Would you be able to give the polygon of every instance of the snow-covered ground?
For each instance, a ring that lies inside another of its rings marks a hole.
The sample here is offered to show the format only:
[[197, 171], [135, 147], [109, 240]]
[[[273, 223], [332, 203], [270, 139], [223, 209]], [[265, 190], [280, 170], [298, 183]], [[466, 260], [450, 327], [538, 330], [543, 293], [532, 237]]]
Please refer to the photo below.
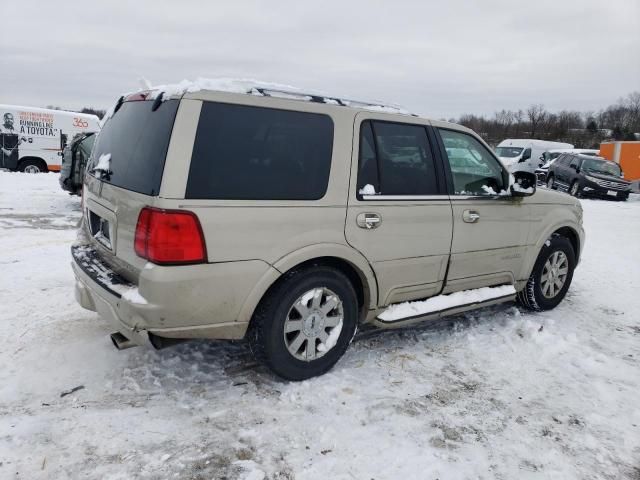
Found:
[[80, 213], [79, 200], [59, 190], [56, 174], [31, 175], [0, 172], [0, 479], [129, 479], [133, 478], [240, 479], [603, 479], [640, 479], [640, 202], [637, 198], [625, 203], [583, 200], [588, 243], [567, 299], [554, 311], [538, 314], [527, 313], [510, 304], [457, 317], [447, 324], [360, 336], [336, 367], [325, 376], [300, 383], [283, 383], [255, 365], [245, 345], [216, 342], [194, 342], [158, 352], [139, 348], [117, 352], [107, 336], [112, 331], [94, 314], [75, 304], [69, 250]]

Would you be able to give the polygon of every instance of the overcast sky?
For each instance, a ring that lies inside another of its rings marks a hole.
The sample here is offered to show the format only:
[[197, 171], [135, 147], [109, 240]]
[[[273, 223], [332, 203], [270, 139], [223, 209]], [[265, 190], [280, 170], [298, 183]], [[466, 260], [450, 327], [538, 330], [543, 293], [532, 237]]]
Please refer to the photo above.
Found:
[[137, 89], [142, 76], [156, 85], [203, 77], [244, 77], [284, 83], [356, 98], [375, 99], [403, 105], [410, 110], [436, 118], [458, 117], [462, 113], [490, 113], [503, 108], [524, 108], [533, 103], [542, 103], [549, 109], [597, 110], [640, 88], [640, 0], [412, 1], [232, 1], [62, 1], [0, 0], [0, 103], [40, 106], [55, 105], [73, 109], [84, 106], [109, 107], [121, 93]]

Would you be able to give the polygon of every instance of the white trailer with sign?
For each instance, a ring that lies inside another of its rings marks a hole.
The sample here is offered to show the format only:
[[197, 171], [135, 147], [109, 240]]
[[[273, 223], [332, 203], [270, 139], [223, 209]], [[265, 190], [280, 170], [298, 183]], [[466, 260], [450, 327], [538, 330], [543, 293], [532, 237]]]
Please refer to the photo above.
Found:
[[62, 152], [65, 145], [75, 134], [83, 132], [98, 132], [100, 128], [98, 116], [72, 112], [31, 107], [4, 105], [0, 104], [0, 168], [31, 173], [35, 173], [51, 171], [59, 171], [61, 167]]

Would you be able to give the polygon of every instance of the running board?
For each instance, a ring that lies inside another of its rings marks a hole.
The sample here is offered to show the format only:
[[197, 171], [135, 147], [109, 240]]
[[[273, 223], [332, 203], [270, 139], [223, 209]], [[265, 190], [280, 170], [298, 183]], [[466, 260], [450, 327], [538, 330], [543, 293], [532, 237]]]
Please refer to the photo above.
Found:
[[516, 296], [516, 290], [511, 284], [495, 287], [485, 287], [477, 289], [460, 291], [445, 295], [438, 295], [422, 301], [406, 302], [390, 305], [374, 319], [373, 323], [380, 327], [388, 327], [403, 326], [407, 324], [436, 319], [474, 309], [489, 306], [514, 300]]

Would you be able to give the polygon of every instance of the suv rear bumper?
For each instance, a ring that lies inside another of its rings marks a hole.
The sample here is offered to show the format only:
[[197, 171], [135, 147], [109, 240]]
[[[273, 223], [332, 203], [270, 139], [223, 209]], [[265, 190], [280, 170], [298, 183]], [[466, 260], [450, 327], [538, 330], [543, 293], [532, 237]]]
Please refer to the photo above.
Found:
[[[218, 265], [210, 264], [205, 265], [207, 274], [218, 277], [225, 276], [230, 287], [236, 290], [235, 302], [230, 301], [228, 291], [209, 292], [208, 300], [215, 312], [211, 317], [203, 313], [208, 321], [195, 325], [181, 325], [184, 316], [194, 312], [193, 302], [185, 295], [174, 300], [165, 298], [162, 303], [147, 301], [140, 302], [138, 295], [129, 295], [129, 292], [137, 292], [137, 287], [121, 277], [101, 260], [99, 253], [92, 246], [72, 246], [72, 268], [76, 277], [75, 290], [75, 299], [84, 308], [96, 312], [109, 323], [112, 327], [137, 345], [150, 345], [148, 334], [152, 333], [161, 337], [186, 339], [191, 338], [242, 339], [248, 327], [248, 322], [237, 322], [237, 313], [240, 309], [245, 297], [239, 294], [239, 282], [244, 282], [247, 277], [261, 276], [263, 271], [271, 267], [261, 262], [248, 268], [255, 274], [247, 275], [247, 262], [230, 262], [238, 265], [222, 264]], [[180, 291], [176, 283], [168, 286], [170, 291]], [[177, 319], [176, 311], [183, 313], [181, 317]], [[201, 277], [203, 284], [212, 284]], [[175, 304], [182, 301], [180, 305]]]

